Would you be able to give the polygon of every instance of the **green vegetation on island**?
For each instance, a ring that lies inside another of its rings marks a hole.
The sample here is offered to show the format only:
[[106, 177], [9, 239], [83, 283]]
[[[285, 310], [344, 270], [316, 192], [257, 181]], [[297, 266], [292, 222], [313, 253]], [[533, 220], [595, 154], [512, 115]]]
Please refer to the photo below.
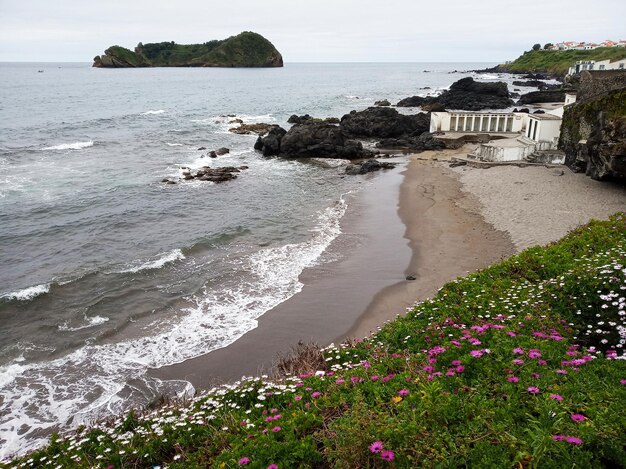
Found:
[[93, 66], [107, 68], [158, 67], [283, 67], [283, 60], [281, 55], [271, 42], [259, 34], [252, 32], [243, 32], [238, 35], [222, 40], [215, 40], [199, 44], [192, 44], [186, 45], [169, 42], [139, 44], [134, 51], [118, 46], [113, 46], [107, 49], [104, 55], [95, 57]]
[[590, 60], [599, 61], [608, 59], [612, 61], [619, 60], [626, 58], [626, 48], [622, 47], [601, 47], [596, 49], [586, 50], [533, 50], [525, 52], [519, 57], [510, 63], [498, 65], [496, 69], [501, 72], [526, 73], [545, 73], [562, 77], [566, 75], [570, 66], [574, 65], [578, 61], [586, 61]]
[[271, 382], [262, 378], [249, 378], [184, 404], [165, 404], [157, 409], [131, 413], [117, 420], [61, 438], [55, 436], [48, 446], [9, 463], [8, 467], [112, 467], [231, 468], [243, 466], [261, 468], [322, 467], [586, 467], [623, 467], [626, 460], [626, 366], [623, 349], [626, 338], [626, 216], [622, 212], [605, 221], [591, 221], [550, 246], [531, 248], [496, 265], [445, 285], [433, 299], [422, 302], [405, 316], [385, 325], [378, 334], [359, 343], [323, 349], [301, 347], [300, 354], [282, 364], [295, 371], [294, 375]]

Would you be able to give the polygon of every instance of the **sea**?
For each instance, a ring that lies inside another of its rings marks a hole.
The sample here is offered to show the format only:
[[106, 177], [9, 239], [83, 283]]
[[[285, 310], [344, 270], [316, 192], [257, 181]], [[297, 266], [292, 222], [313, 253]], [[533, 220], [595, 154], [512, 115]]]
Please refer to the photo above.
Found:
[[[354, 177], [341, 177], [340, 171], [303, 161], [264, 157], [253, 149], [257, 136], [230, 133], [238, 118], [245, 123], [271, 123], [288, 128], [291, 114], [333, 117], [364, 109], [385, 98], [393, 103], [407, 96], [437, 94], [465, 75], [486, 81], [504, 78], [467, 72], [495, 65], [483, 63], [286, 64], [284, 68], [260, 69], [191, 68], [95, 69], [88, 63], [0, 63], [0, 91], [0, 460], [42, 445], [53, 431], [61, 432], [146, 404], [162, 394], [181, 396], [195, 391], [187, 381], [161, 381], [147, 376], [146, 369], [177, 363], [228, 345], [255, 327], [259, 316], [301, 291], [300, 274], [308, 267], [325, 262], [324, 251], [342, 235], [341, 220], [350, 202], [346, 195], [367, 188]], [[235, 180], [219, 184], [202, 181], [181, 181], [182, 167], [199, 168], [203, 166], [248, 166]], [[229, 153], [211, 160], [208, 151], [227, 146]], [[178, 184], [163, 184], [167, 177]]]

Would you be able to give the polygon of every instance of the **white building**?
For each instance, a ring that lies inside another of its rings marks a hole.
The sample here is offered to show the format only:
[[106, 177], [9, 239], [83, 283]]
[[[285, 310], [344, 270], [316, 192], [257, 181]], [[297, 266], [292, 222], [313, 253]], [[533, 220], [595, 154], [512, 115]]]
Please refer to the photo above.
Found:
[[471, 112], [431, 112], [430, 132], [456, 132], [487, 133], [510, 133], [521, 132], [525, 126], [525, 113]]
[[574, 65], [569, 68], [568, 74], [571, 75], [577, 74], [583, 71], [588, 70], [598, 71], [607, 70], [626, 70], [626, 59], [623, 59], [611, 62], [609, 59], [601, 61], [579, 61]]

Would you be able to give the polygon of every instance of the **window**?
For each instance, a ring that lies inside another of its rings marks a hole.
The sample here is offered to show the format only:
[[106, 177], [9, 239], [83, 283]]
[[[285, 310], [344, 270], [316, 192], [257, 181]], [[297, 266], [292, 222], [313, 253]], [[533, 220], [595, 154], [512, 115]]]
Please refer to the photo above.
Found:
[[599, 65], [599, 70], [603, 70], [605, 69], [605, 65]]

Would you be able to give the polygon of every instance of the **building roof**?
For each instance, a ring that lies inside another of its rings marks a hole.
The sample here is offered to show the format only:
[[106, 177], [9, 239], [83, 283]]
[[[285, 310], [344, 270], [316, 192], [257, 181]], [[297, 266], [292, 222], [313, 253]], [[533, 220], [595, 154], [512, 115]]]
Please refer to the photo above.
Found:
[[562, 118], [552, 114], [544, 113], [546, 114], [529, 114], [529, 118], [534, 118], [538, 120], [561, 120]]

